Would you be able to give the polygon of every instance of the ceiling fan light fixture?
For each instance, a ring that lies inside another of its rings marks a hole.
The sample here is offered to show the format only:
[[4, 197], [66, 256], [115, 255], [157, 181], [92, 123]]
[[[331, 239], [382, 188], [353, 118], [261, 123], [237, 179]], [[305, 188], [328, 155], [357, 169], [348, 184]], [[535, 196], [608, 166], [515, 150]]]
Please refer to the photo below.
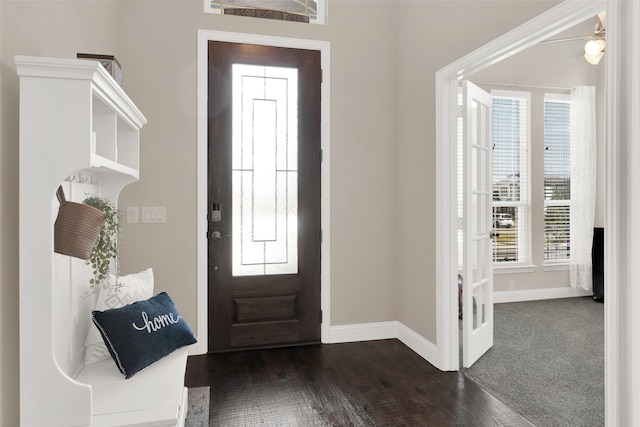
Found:
[[605, 41], [601, 39], [596, 40], [591, 40], [586, 43], [584, 48], [585, 52], [584, 57], [589, 63], [593, 65], [597, 65], [604, 54]]
[[592, 56], [596, 56], [603, 51], [605, 47], [605, 43], [603, 39], [600, 39], [596, 40], [589, 40], [585, 45], [584, 49], [586, 54], [588, 54]]
[[600, 52], [599, 54], [595, 55], [591, 55], [587, 53], [584, 54], [584, 56], [587, 61], [588, 62], [593, 65], [597, 65], [601, 59], [604, 54], [604, 52]]

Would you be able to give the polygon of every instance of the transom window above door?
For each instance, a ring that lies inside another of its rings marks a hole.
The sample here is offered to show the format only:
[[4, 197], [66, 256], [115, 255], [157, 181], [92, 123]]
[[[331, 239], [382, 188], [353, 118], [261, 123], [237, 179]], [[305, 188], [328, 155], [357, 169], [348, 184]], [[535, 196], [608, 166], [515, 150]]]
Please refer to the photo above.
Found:
[[270, 19], [324, 24], [325, 20], [325, 4], [326, 0], [204, 0], [205, 12], [209, 13], [238, 15]]

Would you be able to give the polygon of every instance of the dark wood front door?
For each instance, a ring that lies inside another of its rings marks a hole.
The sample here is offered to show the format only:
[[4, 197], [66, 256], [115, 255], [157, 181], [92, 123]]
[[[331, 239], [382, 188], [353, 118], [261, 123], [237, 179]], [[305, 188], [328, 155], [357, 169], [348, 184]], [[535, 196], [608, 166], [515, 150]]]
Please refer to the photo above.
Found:
[[321, 76], [319, 51], [209, 41], [208, 108], [208, 264], [209, 352], [320, 342], [320, 248], [321, 240], [320, 217], [320, 98]]

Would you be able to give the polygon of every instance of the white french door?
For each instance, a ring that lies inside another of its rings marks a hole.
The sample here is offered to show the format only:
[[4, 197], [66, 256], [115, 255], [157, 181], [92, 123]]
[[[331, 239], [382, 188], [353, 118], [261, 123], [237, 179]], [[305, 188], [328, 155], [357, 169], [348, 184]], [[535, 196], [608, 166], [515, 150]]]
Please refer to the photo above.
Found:
[[491, 222], [493, 193], [492, 186], [492, 132], [491, 95], [469, 82], [463, 80], [463, 100], [464, 170], [464, 211], [463, 231], [464, 235], [463, 274], [463, 366], [468, 369], [493, 345], [493, 285], [491, 240], [492, 226]]

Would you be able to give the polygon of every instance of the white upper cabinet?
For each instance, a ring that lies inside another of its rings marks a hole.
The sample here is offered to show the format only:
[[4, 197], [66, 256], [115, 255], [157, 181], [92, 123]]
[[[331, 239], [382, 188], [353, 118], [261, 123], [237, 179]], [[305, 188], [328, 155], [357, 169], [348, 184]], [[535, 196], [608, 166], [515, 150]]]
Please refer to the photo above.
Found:
[[40, 125], [23, 135], [21, 130], [21, 140], [32, 137], [47, 138], [46, 131], [53, 139], [68, 138], [51, 148], [70, 149], [64, 153], [59, 153], [56, 158], [70, 156], [77, 162], [77, 170], [86, 169], [101, 173], [117, 173], [126, 175], [136, 181], [139, 177], [139, 160], [140, 128], [146, 123], [146, 119], [122, 89], [97, 61], [74, 59], [16, 56], [17, 71], [21, 78], [21, 105], [27, 103], [33, 107], [32, 100], [37, 100], [38, 108], [29, 108], [29, 119], [38, 118]]

